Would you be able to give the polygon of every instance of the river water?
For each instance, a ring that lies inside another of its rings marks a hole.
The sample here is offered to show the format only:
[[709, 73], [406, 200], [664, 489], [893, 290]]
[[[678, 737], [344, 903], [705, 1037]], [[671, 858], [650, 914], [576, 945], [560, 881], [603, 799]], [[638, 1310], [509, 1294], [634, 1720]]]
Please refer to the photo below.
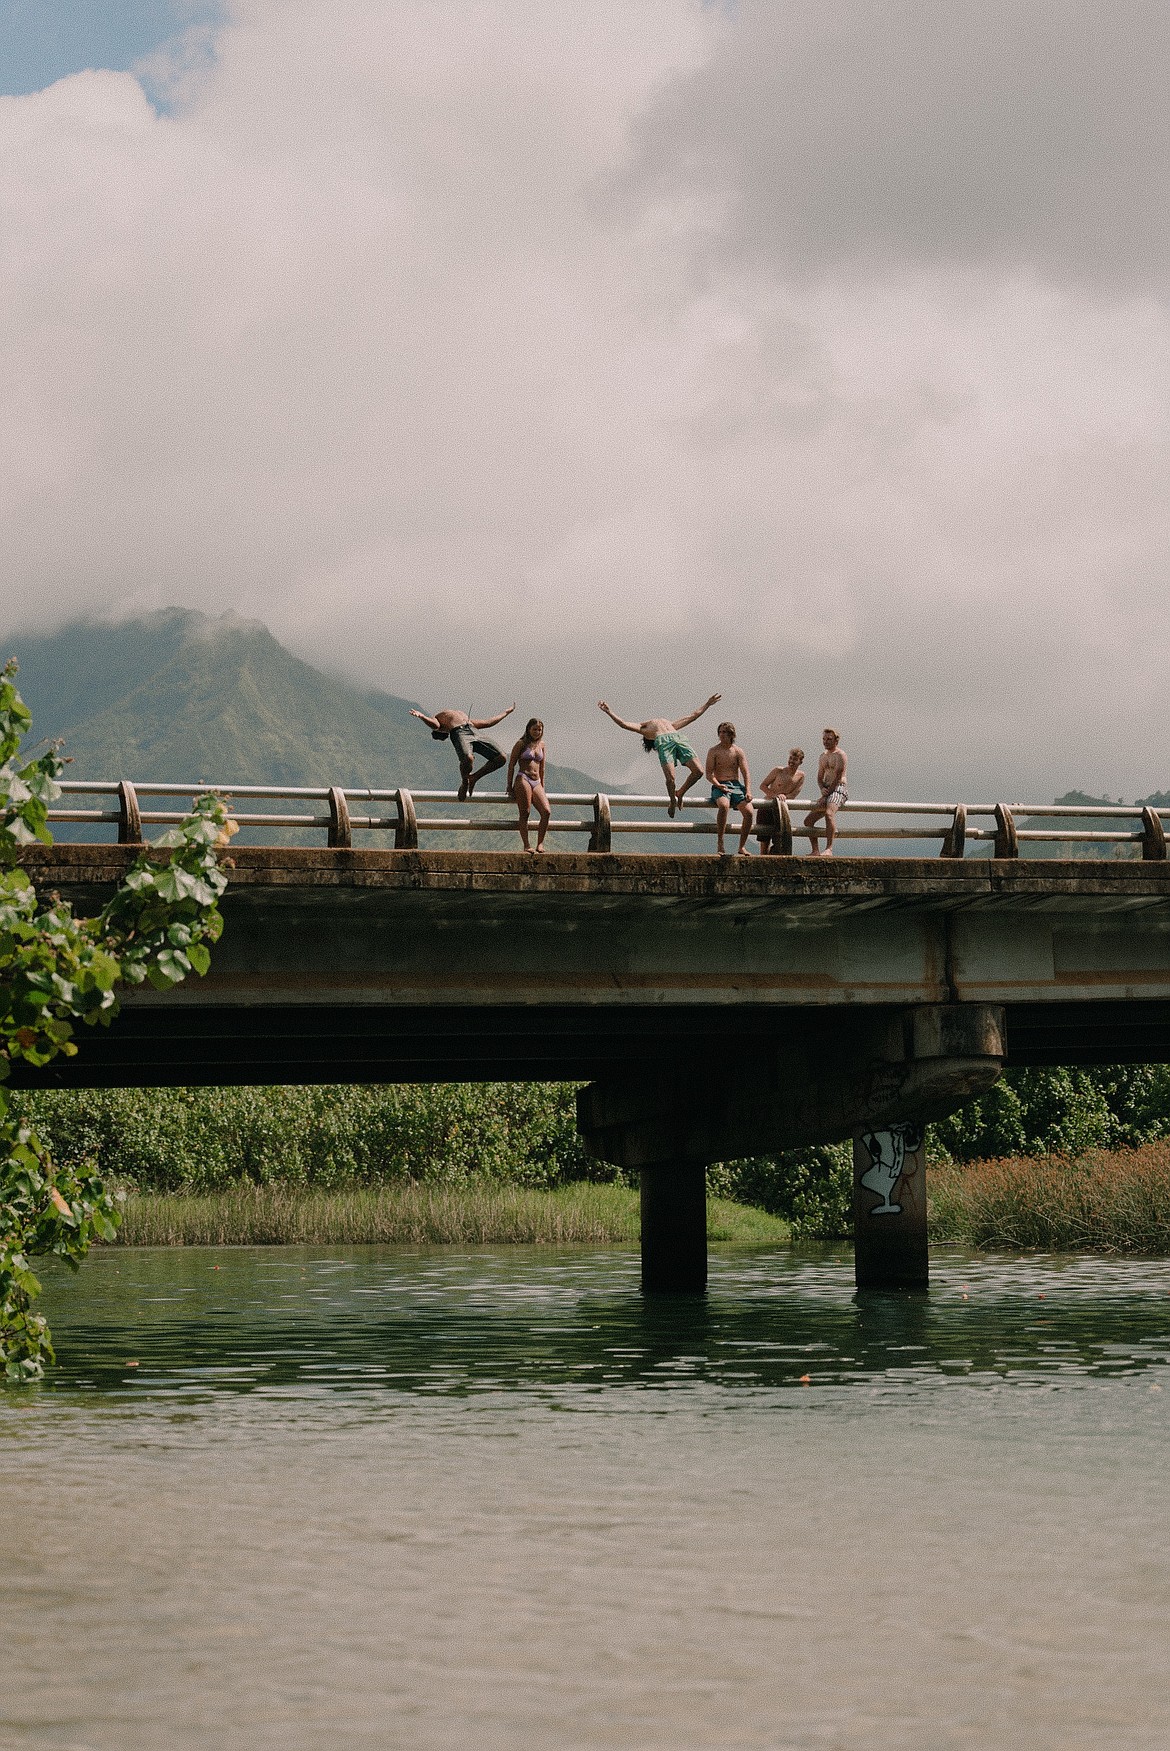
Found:
[[849, 1257], [727, 1252], [715, 1259], [707, 1302], [641, 1302], [635, 1255], [512, 1248], [464, 1253], [357, 1248], [109, 1250], [47, 1289], [61, 1364], [43, 1386], [0, 1393], [4, 1457], [4, 1582], [0, 1607], [0, 1746], [75, 1751], [368, 1747], [1164, 1747], [1170, 1743], [1170, 1267], [1149, 1261], [936, 1259], [930, 1298], [854, 1298]]

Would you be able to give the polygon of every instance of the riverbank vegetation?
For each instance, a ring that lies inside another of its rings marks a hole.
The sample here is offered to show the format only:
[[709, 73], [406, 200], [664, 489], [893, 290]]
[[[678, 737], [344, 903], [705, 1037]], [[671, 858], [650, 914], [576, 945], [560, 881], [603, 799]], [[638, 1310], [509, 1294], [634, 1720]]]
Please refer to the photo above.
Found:
[[[586, 1157], [576, 1133], [574, 1085], [487, 1084], [245, 1089], [100, 1090], [12, 1096], [58, 1162], [99, 1175], [126, 1194], [122, 1239], [129, 1242], [272, 1239], [483, 1243], [510, 1240], [620, 1244], [636, 1234], [636, 1193], [614, 1168]], [[1165, 1067], [1011, 1071], [996, 1087], [929, 1132], [932, 1233], [936, 1239], [988, 1247], [1035, 1246], [1170, 1251], [1163, 1211], [1170, 1197], [1170, 1142], [1164, 1156], [1153, 1146], [1170, 1137], [1170, 1073]], [[779, 1231], [732, 1233], [722, 1205], [779, 1218], [795, 1239], [841, 1236], [850, 1230], [851, 1147], [838, 1144], [711, 1166], [707, 1182], [719, 1229], [730, 1239], [776, 1239]]]
[[983, 1250], [1036, 1250], [1170, 1255], [1170, 1143], [1164, 1140], [1122, 1150], [1092, 1150], [1083, 1155], [1012, 1156], [991, 1160], [936, 1165], [927, 1176], [931, 1241], [957, 1243]]
[[[625, 1185], [579, 1182], [548, 1191], [481, 1181], [461, 1185], [423, 1184], [356, 1185], [325, 1191], [245, 1183], [207, 1194], [132, 1194], [126, 1198], [117, 1238], [121, 1245], [307, 1244], [490, 1245], [510, 1244], [636, 1246], [639, 1232], [638, 1192]], [[788, 1223], [755, 1208], [712, 1197], [707, 1210], [708, 1240], [733, 1244], [784, 1244], [791, 1238]]]

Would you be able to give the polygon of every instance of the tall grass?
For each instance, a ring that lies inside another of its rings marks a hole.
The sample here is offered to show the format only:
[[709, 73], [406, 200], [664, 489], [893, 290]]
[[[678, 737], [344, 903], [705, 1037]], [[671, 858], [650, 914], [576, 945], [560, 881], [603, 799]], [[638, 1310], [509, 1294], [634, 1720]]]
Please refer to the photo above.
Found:
[[[133, 1245], [401, 1244], [412, 1245], [457, 1244], [636, 1245], [639, 1233], [638, 1194], [624, 1186], [578, 1183], [549, 1192], [482, 1182], [454, 1187], [416, 1184], [356, 1185], [323, 1191], [271, 1184], [258, 1186], [244, 1182], [209, 1194], [129, 1194], [124, 1205], [118, 1243]], [[789, 1239], [789, 1225], [758, 1210], [713, 1198], [708, 1203], [708, 1238], [742, 1244], [784, 1243]]]
[[931, 1240], [963, 1243], [976, 1248], [1170, 1254], [1170, 1142], [1162, 1140], [1131, 1149], [1090, 1151], [1083, 1155], [1013, 1156], [991, 1160], [933, 1166], [927, 1178]]

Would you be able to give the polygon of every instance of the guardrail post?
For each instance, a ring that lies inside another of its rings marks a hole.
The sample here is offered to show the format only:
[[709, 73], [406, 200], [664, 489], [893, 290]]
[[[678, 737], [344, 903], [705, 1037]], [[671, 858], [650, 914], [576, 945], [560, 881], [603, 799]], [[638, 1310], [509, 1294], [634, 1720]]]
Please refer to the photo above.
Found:
[[789, 856], [793, 855], [793, 838], [790, 812], [787, 801], [783, 797], [764, 801], [755, 809], [755, 829], [761, 848], [761, 855], [770, 854]]
[[966, 806], [960, 803], [955, 808], [951, 825], [944, 836], [940, 856], [944, 858], [963, 858], [965, 849], [966, 817]]
[[1147, 806], [1142, 809], [1142, 860], [1163, 861], [1167, 859], [1167, 852], [1165, 831], [1158, 812]]
[[778, 855], [793, 856], [794, 846], [791, 816], [787, 800], [782, 797], [775, 800], [778, 820], [778, 845], [774, 844], [774, 849]]
[[598, 792], [593, 799], [593, 810], [594, 822], [593, 829], [587, 848], [590, 853], [610, 854], [612, 847], [612, 826], [609, 796]]
[[123, 780], [118, 784], [119, 811], [118, 844], [141, 844], [143, 840], [141, 816], [135, 789], [131, 782]]
[[352, 849], [352, 832], [347, 800], [344, 790], [335, 786], [330, 788], [328, 797], [330, 816], [330, 823], [327, 842], [330, 848]]
[[413, 798], [409, 790], [399, 789], [396, 793], [398, 820], [395, 837], [395, 850], [418, 849], [418, 833], [417, 818]]
[[997, 858], [1019, 858], [1019, 849], [1017, 831], [1011, 811], [1005, 805], [995, 804], [996, 831], [993, 854]]

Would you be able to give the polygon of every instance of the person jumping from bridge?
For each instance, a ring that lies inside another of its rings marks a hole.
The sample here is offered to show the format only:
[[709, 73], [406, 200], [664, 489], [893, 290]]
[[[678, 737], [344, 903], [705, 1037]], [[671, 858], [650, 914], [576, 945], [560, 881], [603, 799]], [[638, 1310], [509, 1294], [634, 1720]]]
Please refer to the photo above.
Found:
[[[496, 716], [477, 720], [470, 717], [468, 713], [457, 709], [443, 708], [430, 716], [412, 707], [410, 714], [428, 726], [435, 740], [450, 739], [458, 758], [461, 775], [458, 799], [463, 802], [470, 798], [477, 783], [484, 777], [507, 765], [507, 756], [494, 740], [476, 733], [500, 723], [517, 708], [514, 703]], [[478, 771], [473, 770], [476, 754], [485, 761]]]
[[[662, 767], [669, 799], [668, 814], [672, 817], [681, 806], [686, 792], [703, 777], [703, 770], [689, 742], [677, 732], [697, 719], [722, 697], [718, 693], [711, 696], [704, 705], [676, 720], [656, 717], [637, 723], [624, 720], [617, 716], [605, 701], [598, 701], [599, 708], [622, 729], [641, 735], [645, 751], [657, 753]], [[689, 775], [681, 788], [676, 788], [674, 770], [675, 766], [686, 767]]]
[[533, 851], [529, 838], [530, 808], [534, 805], [538, 810], [537, 853], [544, 852], [544, 842], [551, 815], [551, 809], [544, 786], [546, 753], [543, 740], [544, 728], [542, 721], [535, 717], [529, 719], [523, 735], [514, 745], [508, 762], [507, 789], [517, 803], [519, 814], [519, 830], [525, 852]]
[[777, 848], [779, 837], [780, 819], [779, 798], [789, 802], [795, 800], [799, 795], [805, 776], [803, 769], [804, 751], [798, 747], [790, 750], [786, 765], [774, 767], [761, 782], [761, 791], [768, 802], [758, 808], [757, 815], [759, 824], [762, 854], [778, 854]]
[[826, 845], [824, 854], [820, 852], [818, 834], [810, 833], [811, 848], [809, 856], [831, 856], [836, 830], [836, 813], [849, 799], [845, 784], [848, 757], [840, 746], [840, 738], [836, 729], [826, 728], [822, 736], [824, 750], [818, 762], [818, 784], [820, 799], [805, 818], [804, 825], [811, 830], [823, 816]]
[[716, 804], [717, 856], [725, 855], [725, 833], [731, 807], [739, 808], [741, 821], [738, 855], [748, 856], [747, 842], [753, 819], [751, 778], [746, 755], [736, 742], [736, 729], [733, 723], [726, 721], [718, 725], [719, 742], [708, 751], [706, 762], [706, 776], [711, 785], [710, 801]]

